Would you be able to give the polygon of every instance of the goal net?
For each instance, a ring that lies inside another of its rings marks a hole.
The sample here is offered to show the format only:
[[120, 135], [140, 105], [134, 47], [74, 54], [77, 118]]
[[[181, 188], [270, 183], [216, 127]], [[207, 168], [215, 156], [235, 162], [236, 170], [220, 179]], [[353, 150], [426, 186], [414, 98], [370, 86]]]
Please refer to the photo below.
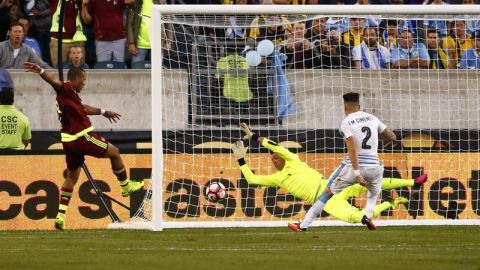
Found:
[[[480, 104], [478, 75], [480, 44], [478, 6], [367, 6], [246, 6], [155, 6], [152, 22], [152, 122], [153, 160], [152, 185], [132, 222], [155, 230], [177, 227], [280, 226], [285, 226], [288, 221], [302, 219], [312, 203], [292, 196], [285, 188], [249, 184], [241, 172], [230, 145], [243, 136], [238, 126], [242, 122], [248, 123], [257, 134], [271, 139], [295, 154], [327, 179], [346, 155], [346, 148], [338, 128], [344, 116], [342, 94], [353, 91], [361, 93], [361, 110], [377, 115], [400, 139], [393, 145], [379, 144], [379, 156], [385, 168], [384, 177], [402, 179], [399, 186], [382, 190], [378, 204], [391, 202], [400, 197], [408, 200], [383, 211], [374, 220], [381, 225], [457, 224], [480, 224], [479, 200], [480, 162], [479, 148]], [[270, 175], [277, 172], [271, 161], [269, 151], [255, 142], [245, 142], [250, 148], [245, 160], [256, 175]], [[212, 182], [220, 182], [227, 188], [227, 197], [219, 202], [208, 201], [204, 189]], [[344, 221], [325, 212], [314, 224], [319, 225], [349, 225]], [[359, 209], [365, 206], [365, 193], [345, 200]], [[428, 173], [428, 182], [414, 187], [412, 179]]]

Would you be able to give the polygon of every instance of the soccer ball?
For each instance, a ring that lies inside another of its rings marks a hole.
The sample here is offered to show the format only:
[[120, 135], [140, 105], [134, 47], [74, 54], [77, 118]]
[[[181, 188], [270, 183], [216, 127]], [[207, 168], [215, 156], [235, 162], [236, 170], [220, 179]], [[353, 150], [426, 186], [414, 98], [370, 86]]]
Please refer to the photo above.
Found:
[[225, 198], [226, 194], [226, 189], [224, 185], [218, 182], [212, 182], [211, 184], [207, 186], [205, 193], [208, 199], [212, 201], [217, 201], [222, 199]]

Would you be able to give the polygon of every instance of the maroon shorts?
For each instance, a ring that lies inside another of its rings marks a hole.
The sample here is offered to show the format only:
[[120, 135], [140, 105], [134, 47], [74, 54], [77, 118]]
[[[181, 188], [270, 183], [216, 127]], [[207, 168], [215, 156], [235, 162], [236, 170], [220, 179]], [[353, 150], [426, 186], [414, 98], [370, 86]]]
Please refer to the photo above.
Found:
[[66, 159], [67, 167], [70, 171], [76, 169], [81, 166], [85, 159], [84, 156], [86, 155], [93, 156], [98, 158], [102, 157], [106, 154], [108, 147], [108, 141], [104, 138], [96, 133], [90, 131], [88, 134], [73, 141], [69, 142], [63, 142], [63, 147], [66, 154]]

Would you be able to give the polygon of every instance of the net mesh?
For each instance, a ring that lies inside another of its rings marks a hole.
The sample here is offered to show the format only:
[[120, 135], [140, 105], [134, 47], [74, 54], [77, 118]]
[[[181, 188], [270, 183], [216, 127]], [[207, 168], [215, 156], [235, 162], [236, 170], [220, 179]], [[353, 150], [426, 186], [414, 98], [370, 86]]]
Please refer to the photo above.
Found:
[[[248, 184], [230, 148], [232, 143], [243, 136], [238, 126], [242, 122], [248, 123], [256, 133], [273, 140], [298, 155], [301, 160], [328, 178], [345, 156], [346, 150], [338, 127], [344, 116], [342, 94], [352, 91], [361, 93], [361, 109], [376, 115], [395, 132], [400, 141], [386, 147], [380, 142], [380, 157], [385, 167], [384, 177], [404, 179], [403, 186], [382, 191], [378, 203], [388, 203], [402, 196], [409, 201], [379, 213], [377, 219], [390, 221], [421, 220], [478, 220], [479, 156], [478, 127], [480, 123], [478, 71], [480, 42], [476, 32], [480, 16], [433, 16], [415, 17], [399, 15], [389, 16], [290, 16], [268, 15], [248, 16], [239, 14], [235, 16], [179, 16], [164, 16], [162, 88], [162, 114], [154, 116], [153, 121], [162, 121], [163, 132], [163, 199], [162, 203], [163, 221], [169, 224], [192, 222], [200, 226], [216, 220], [220, 223], [255, 221], [283, 221], [302, 219], [311, 204], [288, 193], [288, 184], [283, 183], [283, 188]], [[268, 151], [255, 142], [246, 142], [250, 149], [245, 160], [256, 175], [270, 175], [277, 172], [271, 161]], [[227, 198], [218, 202], [207, 201], [204, 188], [212, 182], [221, 182], [227, 189]], [[135, 216], [141, 220], [150, 219], [152, 190], [149, 190], [143, 205]], [[360, 210], [365, 204], [365, 193], [344, 199]], [[410, 180], [427, 173], [430, 179], [421, 187], [412, 187]], [[339, 220], [325, 212], [321, 221]]]

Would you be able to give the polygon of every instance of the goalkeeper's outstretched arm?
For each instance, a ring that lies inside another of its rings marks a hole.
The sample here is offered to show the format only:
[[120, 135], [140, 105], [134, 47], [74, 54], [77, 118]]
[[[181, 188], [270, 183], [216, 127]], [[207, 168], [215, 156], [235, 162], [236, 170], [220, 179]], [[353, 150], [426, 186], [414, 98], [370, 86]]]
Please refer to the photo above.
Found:
[[251, 170], [247, 164], [246, 165], [245, 157], [247, 150], [244, 146], [242, 141], [238, 141], [233, 144], [232, 150], [239, 164], [240, 168], [248, 183], [257, 185], [266, 186], [279, 186], [280, 177], [279, 172], [271, 175], [255, 175]]
[[275, 153], [280, 157], [286, 161], [296, 160], [299, 159], [297, 155], [291, 152], [287, 149], [281, 146], [280, 146], [275, 142], [267, 138], [259, 136], [251, 131], [247, 124], [245, 123], [241, 123], [240, 127], [245, 134], [244, 139], [247, 139], [256, 141], [262, 145], [262, 146], [267, 148], [271, 151]]

